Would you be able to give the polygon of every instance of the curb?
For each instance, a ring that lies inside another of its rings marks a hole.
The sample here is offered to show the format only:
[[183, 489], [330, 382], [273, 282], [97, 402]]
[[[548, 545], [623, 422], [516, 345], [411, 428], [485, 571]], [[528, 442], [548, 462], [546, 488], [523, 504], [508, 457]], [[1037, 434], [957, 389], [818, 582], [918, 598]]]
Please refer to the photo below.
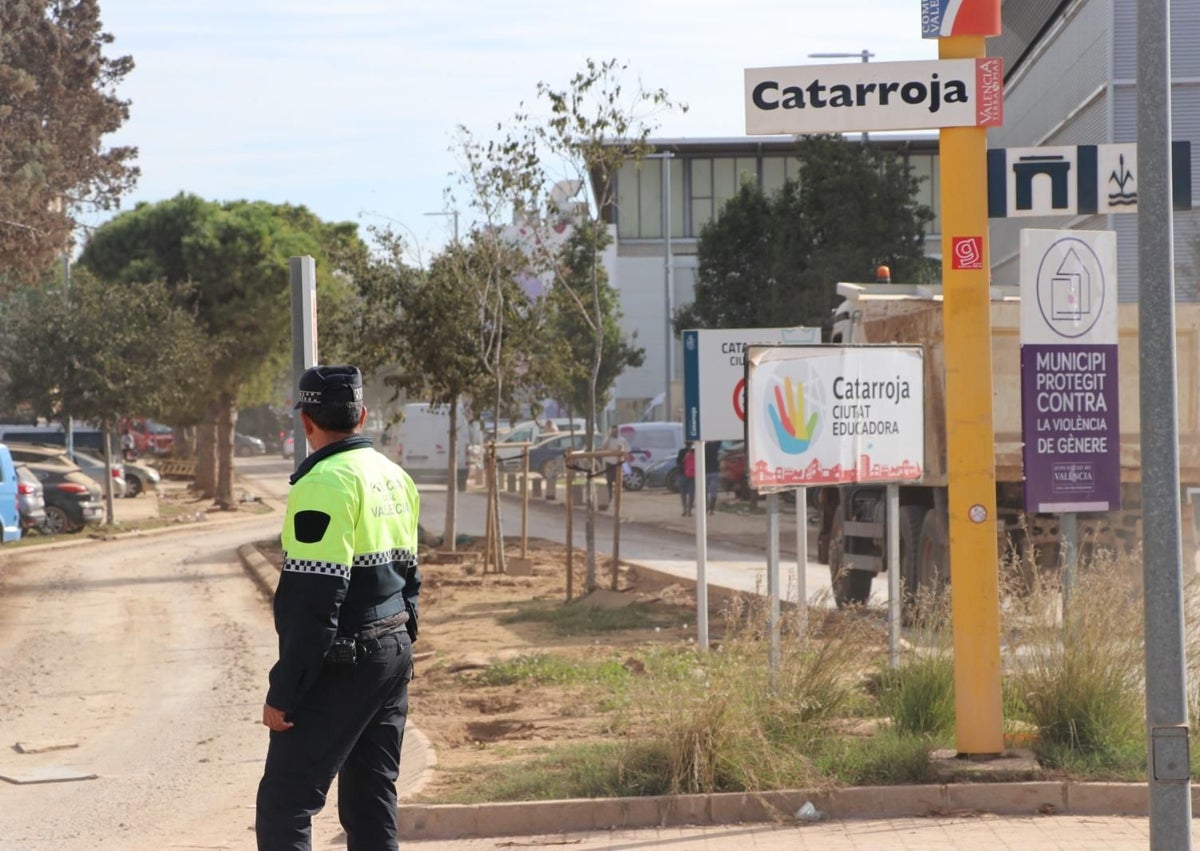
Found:
[[[1052, 782], [956, 784], [884, 787], [855, 787], [829, 791], [791, 790], [756, 793], [725, 793], [605, 799], [583, 799], [467, 805], [401, 805], [399, 812], [400, 833], [409, 840], [441, 840], [571, 833], [592, 830], [724, 825], [744, 823], [797, 823], [816, 820], [857, 820], [943, 816], [980, 813], [1015, 816], [1062, 815], [1147, 816], [1150, 796], [1146, 784]], [[817, 818], [800, 818], [797, 812], [808, 803], [817, 809]], [[1192, 789], [1193, 806], [1200, 791]]]

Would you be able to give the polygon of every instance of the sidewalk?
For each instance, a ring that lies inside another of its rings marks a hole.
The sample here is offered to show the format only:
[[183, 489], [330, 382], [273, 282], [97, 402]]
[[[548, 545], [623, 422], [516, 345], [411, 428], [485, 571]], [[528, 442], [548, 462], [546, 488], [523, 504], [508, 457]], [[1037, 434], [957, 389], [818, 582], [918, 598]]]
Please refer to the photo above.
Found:
[[[939, 817], [895, 818], [871, 820], [832, 821], [790, 826], [736, 824], [708, 827], [654, 828], [639, 830], [618, 829], [510, 838], [508, 842], [486, 839], [418, 840], [403, 838], [403, 847], [436, 851], [489, 851], [498, 847], [565, 846], [582, 851], [623, 851], [658, 848], [680, 851], [928, 851], [935, 848], [944, 851], [1123, 851], [1149, 847], [1149, 818], [1109, 816], [999, 816], [973, 813]], [[1193, 841], [1200, 836], [1200, 832], [1193, 826]]]

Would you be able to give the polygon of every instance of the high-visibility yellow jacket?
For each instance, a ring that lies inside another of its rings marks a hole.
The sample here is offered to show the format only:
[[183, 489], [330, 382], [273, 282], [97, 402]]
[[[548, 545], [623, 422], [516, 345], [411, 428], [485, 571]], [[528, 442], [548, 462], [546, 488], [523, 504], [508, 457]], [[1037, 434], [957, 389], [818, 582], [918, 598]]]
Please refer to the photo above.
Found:
[[320, 672], [326, 654], [336, 636], [352, 636], [366, 625], [406, 610], [409, 615], [407, 629], [414, 640], [417, 633], [417, 604], [421, 581], [417, 561], [419, 497], [415, 485], [403, 469], [372, 448], [370, 438], [355, 436], [336, 442], [310, 455], [292, 477], [282, 536], [284, 559], [274, 604], [275, 625], [279, 638], [279, 659], [270, 672], [267, 704], [287, 712], [294, 709]]

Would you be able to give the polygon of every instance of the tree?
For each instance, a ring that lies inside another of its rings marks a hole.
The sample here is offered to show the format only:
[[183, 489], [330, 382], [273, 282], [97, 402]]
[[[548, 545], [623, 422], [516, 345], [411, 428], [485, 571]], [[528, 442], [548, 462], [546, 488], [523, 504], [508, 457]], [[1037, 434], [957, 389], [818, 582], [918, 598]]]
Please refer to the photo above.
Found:
[[[549, 283], [549, 292], [562, 288], [561, 307], [574, 307], [576, 323], [569, 349], [582, 359], [587, 443], [594, 438], [602, 391], [601, 376], [609, 372], [604, 355], [619, 353], [604, 342], [617, 300], [607, 298], [603, 270], [603, 242], [608, 236], [601, 214], [615, 203], [615, 174], [625, 161], [642, 159], [650, 150], [651, 115], [675, 106], [664, 90], [624, 89], [621, 79], [627, 68], [614, 60], [599, 62], [590, 59], [563, 89], [539, 82], [536, 95], [550, 110], [548, 119], [537, 119], [522, 109], [515, 115], [502, 139], [483, 145], [463, 145], [474, 208], [488, 217], [503, 209], [512, 210], [525, 233], [521, 240], [531, 272]], [[587, 589], [595, 588], [595, 508], [589, 488], [585, 532], [587, 551]], [[553, 232], [576, 227], [579, 239], [565, 249]]]
[[[75, 275], [69, 287], [26, 287], [7, 297], [0, 318], [0, 363], [7, 378], [3, 390], [9, 404], [24, 403], [37, 415], [66, 422], [76, 418], [95, 423], [105, 434], [105, 461], [111, 460], [111, 434], [121, 416], [131, 410], [155, 413], [183, 404], [202, 387], [206, 361], [205, 337], [190, 312], [180, 307], [162, 281], [110, 286], [84, 271]], [[112, 522], [111, 483], [107, 482], [108, 522]]]
[[[604, 266], [593, 268], [593, 251], [603, 251], [611, 242], [611, 237], [603, 226], [587, 218], [577, 223], [562, 251], [560, 280], [548, 293], [548, 347], [552, 356], [546, 360], [554, 369], [544, 374], [548, 391], [571, 411], [587, 410], [591, 401], [597, 410], [606, 407], [616, 380], [626, 367], [640, 367], [644, 360], [644, 350], [626, 341], [620, 327], [619, 294], [609, 282]], [[601, 324], [599, 369], [593, 378], [594, 336], [584, 306], [594, 294], [600, 301], [597, 315]]]
[[103, 148], [102, 137], [119, 129], [129, 116], [129, 103], [116, 98], [115, 88], [134, 66], [131, 57], [110, 58], [103, 54], [113, 37], [100, 29], [98, 0], [7, 0], [0, 4], [0, 259], [0, 289], [40, 281], [55, 259], [68, 251], [77, 211], [89, 207], [105, 210], [115, 207], [120, 196], [133, 186], [140, 172], [131, 164], [138, 151], [130, 146]]
[[[208, 337], [210, 354], [202, 433], [212, 437], [201, 441], [196, 485], [222, 508], [233, 508], [232, 485], [233, 434], [237, 407], [247, 386], [260, 386], [263, 375], [277, 376], [290, 350], [290, 297], [288, 257], [310, 254], [317, 259], [318, 291], [341, 294], [346, 288], [327, 260], [335, 252], [345, 253], [358, 239], [355, 223], [326, 224], [304, 207], [244, 201], [217, 203], [182, 194], [156, 204], [142, 204], [104, 224], [91, 236], [80, 258], [80, 264], [115, 284], [162, 278], [181, 306], [194, 310]], [[215, 478], [205, 475], [215, 467]]]
[[517, 272], [522, 268], [520, 254], [490, 231], [472, 230], [465, 242], [452, 244], [433, 260], [428, 272], [404, 264], [402, 240], [388, 230], [374, 232], [382, 252], [349, 270], [354, 281], [358, 311], [348, 315], [350, 324], [340, 335], [348, 342], [353, 359], [366, 371], [384, 373], [384, 383], [406, 394], [406, 398], [423, 400], [435, 407], [449, 407], [448, 497], [443, 540], [452, 550], [455, 546], [458, 441], [467, 437], [458, 433], [459, 407], [470, 404], [472, 414], [479, 414], [486, 403], [505, 399], [516, 383], [509, 379], [517, 374], [526, 355], [521, 347], [499, 343], [507, 333], [517, 340], [533, 340], [531, 303], [517, 282]]
[[688, 328], [768, 327], [827, 324], [837, 299], [834, 284], [840, 280], [862, 280], [881, 264], [889, 265], [894, 280], [926, 281], [930, 264], [923, 258], [924, 227], [932, 218], [932, 212], [915, 201], [918, 181], [901, 158], [862, 144], [826, 136], [802, 139], [796, 152], [801, 162], [801, 176], [767, 198], [756, 185], [746, 184], [702, 232], [697, 246], [698, 268], [694, 303], [679, 308], [674, 318], [676, 333]]

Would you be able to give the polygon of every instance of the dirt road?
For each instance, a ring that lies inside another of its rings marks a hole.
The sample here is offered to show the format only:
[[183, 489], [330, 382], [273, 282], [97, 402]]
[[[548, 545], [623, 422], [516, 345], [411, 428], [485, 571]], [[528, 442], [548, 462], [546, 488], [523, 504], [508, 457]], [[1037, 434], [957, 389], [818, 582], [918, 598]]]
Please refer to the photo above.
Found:
[[[6, 851], [63, 851], [105, 849], [156, 851], [172, 848], [252, 849], [253, 802], [266, 745], [266, 730], [259, 724], [267, 670], [274, 659], [275, 645], [268, 604], [246, 576], [235, 552], [238, 544], [271, 536], [277, 529], [278, 514], [197, 525], [170, 533], [0, 554], [0, 776], [20, 780], [95, 775], [94, 779], [16, 784], [0, 782], [0, 847]], [[326, 821], [321, 829], [331, 837], [337, 830]]]

